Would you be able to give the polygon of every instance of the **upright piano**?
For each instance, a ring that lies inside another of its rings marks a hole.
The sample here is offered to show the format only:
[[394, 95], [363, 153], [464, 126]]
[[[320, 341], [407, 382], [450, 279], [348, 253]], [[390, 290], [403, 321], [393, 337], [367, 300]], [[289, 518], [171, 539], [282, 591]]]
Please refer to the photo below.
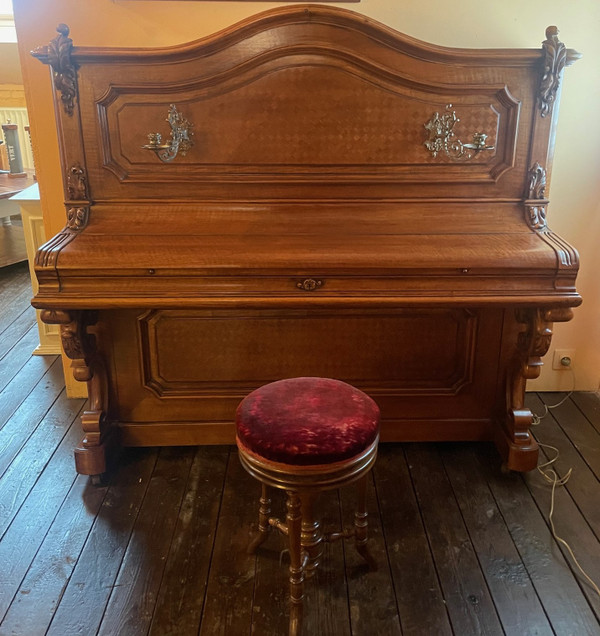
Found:
[[577, 251], [548, 228], [546, 212], [562, 73], [580, 55], [559, 42], [557, 27], [548, 27], [541, 47], [530, 49], [453, 49], [423, 43], [351, 11], [316, 5], [294, 5], [267, 11], [199, 41], [167, 48], [103, 48], [74, 46], [67, 25], [60, 24], [56, 38], [33, 54], [51, 67], [64, 177], [66, 227], [38, 250], [35, 267], [40, 289], [32, 302], [47, 323], [57, 324], [76, 379], [87, 383], [90, 400], [81, 418], [83, 438], [75, 453], [77, 472], [99, 477], [116, 446], [231, 444], [235, 407], [243, 396], [263, 383], [295, 375], [342, 378], [370, 394], [382, 408], [382, 441], [493, 440], [509, 470], [528, 471], [537, 465], [538, 448], [529, 431], [533, 416], [523, 403], [526, 380], [537, 377], [556, 322], [567, 321], [581, 300], [575, 288]]

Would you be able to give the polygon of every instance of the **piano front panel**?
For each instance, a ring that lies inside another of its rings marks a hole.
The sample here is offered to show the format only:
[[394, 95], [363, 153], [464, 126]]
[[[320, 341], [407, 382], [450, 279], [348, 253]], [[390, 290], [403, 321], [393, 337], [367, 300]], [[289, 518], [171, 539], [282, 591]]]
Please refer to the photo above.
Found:
[[440, 440], [445, 438], [456, 424], [456, 414], [471, 422], [476, 439], [488, 435], [497, 397], [503, 309], [430, 309], [347, 310], [185, 310], [119, 311], [107, 312], [102, 348], [110, 350], [112, 391], [118, 396], [116, 417], [127, 436], [136, 430], [136, 443], [162, 443], [183, 426], [187, 431], [187, 443], [206, 442], [204, 426], [213, 425], [212, 441], [232, 443], [232, 423], [237, 404], [248, 392], [269, 381], [293, 376], [317, 376], [341, 378], [369, 392], [383, 409], [384, 437], [397, 438], [399, 427], [407, 428], [415, 440], [431, 434], [418, 422], [438, 422]]

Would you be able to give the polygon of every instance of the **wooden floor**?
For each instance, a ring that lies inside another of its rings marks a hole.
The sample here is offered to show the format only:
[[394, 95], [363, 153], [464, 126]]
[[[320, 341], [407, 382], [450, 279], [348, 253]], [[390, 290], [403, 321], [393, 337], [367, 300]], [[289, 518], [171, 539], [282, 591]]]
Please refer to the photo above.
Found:
[[[135, 449], [124, 451], [120, 467], [106, 486], [96, 487], [74, 472], [72, 449], [80, 436], [77, 418], [84, 402], [66, 399], [59, 361], [52, 357], [30, 357], [37, 340], [25, 263], [0, 270], [0, 635], [114, 636], [275, 635], [286, 634], [286, 557], [280, 536], [273, 535], [256, 557], [244, 553], [256, 520], [257, 485], [243, 471], [230, 447]], [[371, 546], [380, 569], [368, 573], [350, 545], [327, 544], [322, 569], [307, 585], [304, 635], [313, 636], [346, 635], [382, 636], [409, 635], [600, 635], [600, 598], [574, 572], [563, 547], [552, 538], [547, 521], [551, 490], [536, 471], [525, 476], [502, 474], [494, 450], [485, 444], [383, 444], [370, 487]], [[574, 468], [569, 484], [556, 492], [555, 519], [557, 531], [571, 546], [593, 580], [600, 581], [600, 401], [595, 394], [578, 393], [547, 417], [534, 433], [540, 441], [560, 448], [559, 474]], [[352, 514], [352, 493], [331, 493], [320, 501], [326, 526], [337, 527]], [[558, 394], [530, 395], [530, 407], [541, 413], [543, 401], [556, 402]]]

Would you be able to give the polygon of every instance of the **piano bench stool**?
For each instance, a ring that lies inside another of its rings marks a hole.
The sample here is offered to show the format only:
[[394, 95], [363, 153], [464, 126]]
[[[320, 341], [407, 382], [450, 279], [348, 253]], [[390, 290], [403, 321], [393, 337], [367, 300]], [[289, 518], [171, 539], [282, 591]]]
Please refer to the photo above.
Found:
[[[321, 559], [323, 542], [353, 537], [357, 550], [373, 571], [377, 567], [367, 548], [367, 519], [366, 494], [368, 474], [376, 459], [379, 436], [379, 409], [373, 400], [361, 391], [344, 382], [326, 378], [303, 377], [281, 380], [267, 384], [250, 393], [240, 404], [236, 413], [236, 439], [240, 460], [245, 470], [262, 483], [257, 535], [247, 550], [252, 554], [267, 538], [272, 526], [288, 537], [290, 560], [290, 635], [299, 634], [301, 629], [303, 590], [304, 579], [313, 575]], [[338, 488], [355, 482], [358, 498], [353, 528], [324, 535], [319, 521], [314, 517], [313, 504], [320, 491]], [[285, 490], [287, 496], [285, 521], [271, 517], [271, 504], [267, 486]]]

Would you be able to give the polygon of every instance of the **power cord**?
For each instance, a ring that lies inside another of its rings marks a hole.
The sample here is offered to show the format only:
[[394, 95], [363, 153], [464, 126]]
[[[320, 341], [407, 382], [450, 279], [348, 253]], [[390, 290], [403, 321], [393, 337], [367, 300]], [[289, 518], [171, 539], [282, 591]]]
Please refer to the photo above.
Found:
[[[551, 503], [548, 518], [554, 539], [566, 548], [574, 564], [596, 593], [600, 597], [600, 588], [582, 568], [569, 544], [557, 534], [555, 527], [553, 518], [555, 503], [555, 492], [557, 487], [564, 486], [568, 481], [572, 474], [573, 468], [571, 467], [563, 477], [559, 477], [558, 473], [551, 466], [558, 460], [560, 453], [556, 447], [538, 442], [538, 445], [545, 449], [549, 449], [555, 452], [554, 456], [546, 462], [537, 466], [537, 470], [548, 483], [552, 485], [551, 498]], [[565, 397], [555, 404], [551, 405], [544, 404], [544, 411], [543, 415], [533, 414], [532, 426], [537, 426], [549, 414], [550, 410], [556, 408], [561, 405], [573, 394], [575, 386], [575, 374], [572, 367], [567, 367], [572, 376], [572, 387]]]

